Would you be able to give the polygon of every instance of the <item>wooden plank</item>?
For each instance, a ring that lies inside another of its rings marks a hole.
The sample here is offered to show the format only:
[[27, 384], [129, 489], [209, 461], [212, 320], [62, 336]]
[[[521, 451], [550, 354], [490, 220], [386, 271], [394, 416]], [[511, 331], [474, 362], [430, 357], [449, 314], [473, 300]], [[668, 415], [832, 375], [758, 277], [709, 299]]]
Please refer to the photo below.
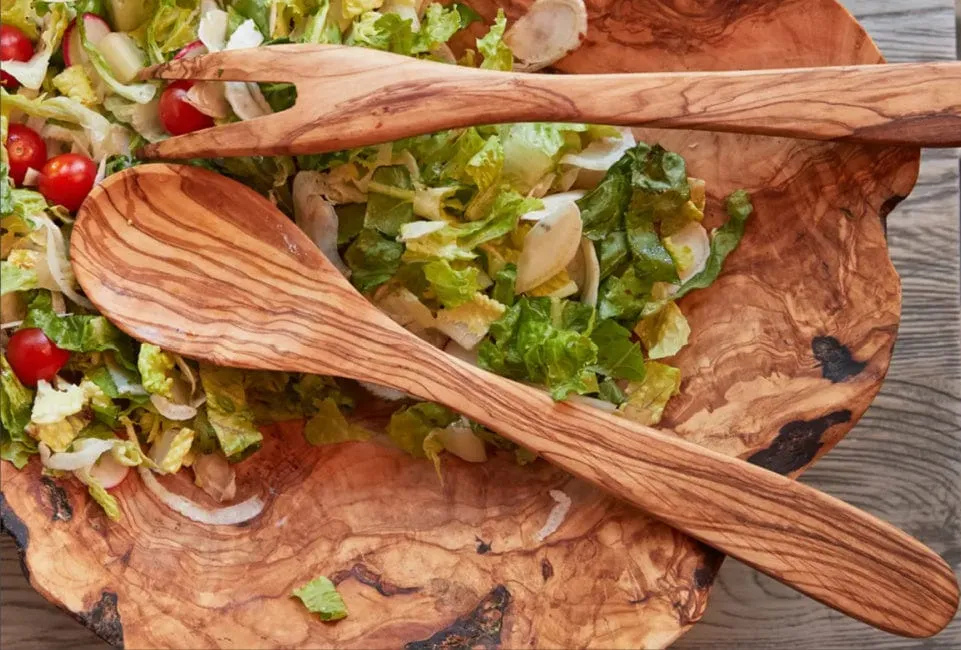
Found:
[[[931, 152], [925, 156], [917, 189], [888, 219], [892, 256], [903, 280], [904, 315], [891, 370], [881, 394], [855, 430], [840, 445], [804, 476], [804, 480], [899, 525], [932, 546], [961, 572], [961, 287], [958, 170], [958, 152]], [[823, 648], [854, 647], [932, 649], [961, 647], [961, 619], [933, 640], [917, 641], [895, 638], [844, 618], [737, 563], [729, 560], [722, 570], [705, 619], [677, 644], [677, 648]], [[892, 61], [945, 60], [956, 57], [953, 0], [845, 0]], [[103, 650], [107, 646], [32, 590], [22, 575], [12, 541], [4, 535], [0, 540], [0, 646], [36, 650], [53, 647], [81, 650]]]

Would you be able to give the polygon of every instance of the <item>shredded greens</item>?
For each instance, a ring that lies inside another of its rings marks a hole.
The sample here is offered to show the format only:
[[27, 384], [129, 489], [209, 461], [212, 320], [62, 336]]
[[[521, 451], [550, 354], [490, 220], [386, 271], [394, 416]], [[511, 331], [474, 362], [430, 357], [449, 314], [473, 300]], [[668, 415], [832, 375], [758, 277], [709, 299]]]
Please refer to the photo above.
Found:
[[[627, 129], [582, 124], [538, 123], [457, 129], [354, 150], [299, 156], [221, 158], [188, 161], [246, 183], [287, 213], [367, 298], [415, 335], [491, 372], [543, 388], [557, 401], [579, 394], [608, 402], [626, 418], [657, 425], [683, 378], [671, 361], [693, 335], [678, 299], [715, 281], [744, 234], [752, 206], [747, 193], [736, 191], [726, 199], [727, 221], [710, 233], [702, 226], [708, 207], [704, 182], [690, 176], [684, 158], [655, 144], [638, 143]], [[316, 446], [369, 440], [375, 433], [356, 424], [351, 412], [374, 399], [397, 399], [385, 433], [390, 444], [441, 469], [445, 453], [482, 463], [490, 449], [513, 453], [521, 465], [537, 457], [439, 405], [414, 400], [397, 391], [318, 376], [246, 371], [201, 364], [127, 336], [103, 317], [81, 293], [67, 260], [73, 216], [30, 187], [15, 187], [6, 148], [0, 150], [0, 344], [0, 457], [19, 468], [38, 455], [47, 472], [73, 472], [111, 520], [123, 512], [110, 490], [132, 465], [147, 473], [193, 472], [196, 484], [219, 503], [236, 498], [234, 467], [263, 446], [265, 424], [302, 420], [306, 442]], [[515, 68], [504, 12], [458, 61], [446, 43], [481, 16], [462, 4], [368, 0], [162, 0], [151, 2], [3, 0], [3, 22], [20, 28], [34, 43], [36, 55], [28, 62], [3, 62], [21, 88], [3, 88], [0, 127], [5, 144], [10, 123], [25, 124], [42, 134], [51, 155], [70, 151], [91, 157], [105, 176], [139, 164], [138, 146], [168, 137], [158, 113], [163, 81], [138, 82], [129, 67], [169, 62], [174, 56], [277, 43], [338, 43], [493, 70]], [[221, 124], [287, 109], [297, 100], [292, 85], [208, 82], [187, 93], [193, 106]], [[11, 336], [25, 329], [38, 329], [70, 359], [56, 374], [29, 384], [19, 379], [7, 355]], [[294, 592], [322, 621], [344, 618], [347, 609], [330, 580], [320, 577]], [[118, 38], [108, 40], [86, 20], [76, 20], [85, 12], [95, 13]], [[557, 242], [556, 232], [573, 233], [567, 242]], [[123, 43], [125, 55], [102, 44]]]

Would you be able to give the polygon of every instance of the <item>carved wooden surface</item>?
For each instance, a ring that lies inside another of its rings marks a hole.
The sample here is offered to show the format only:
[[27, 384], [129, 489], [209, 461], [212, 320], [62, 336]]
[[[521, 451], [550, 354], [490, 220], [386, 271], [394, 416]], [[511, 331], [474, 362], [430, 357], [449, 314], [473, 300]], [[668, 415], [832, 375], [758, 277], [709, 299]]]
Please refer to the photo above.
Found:
[[378, 144], [447, 129], [508, 122], [561, 121], [742, 133], [861, 143], [948, 147], [961, 146], [961, 63], [850, 66], [785, 70], [570, 75], [509, 73], [449, 65], [347, 46], [298, 44], [211, 53], [200, 58], [178, 59], [143, 71], [142, 78], [296, 82], [298, 97], [295, 107], [276, 114], [170, 138], [143, 147], [147, 158], [192, 158], [225, 155], [283, 155], [325, 152]]
[[[845, 495], [858, 505], [871, 505], [903, 524], [911, 524], [911, 530], [925, 539], [943, 540], [940, 548], [957, 562], [957, 546], [943, 546], [953, 539], [950, 526], [943, 533], [940, 522], [957, 522], [957, 497], [949, 487], [957, 484], [957, 447], [946, 441], [958, 435], [957, 386], [961, 365], [957, 347], [944, 342], [957, 327], [957, 160], [937, 158], [929, 168], [929, 179], [923, 195], [909, 200], [916, 208], [896, 210], [890, 226], [893, 233], [902, 235], [894, 240], [896, 261], [900, 259], [906, 287], [906, 319], [902, 326], [893, 372], [896, 379], [889, 397], [862, 428], [862, 437], [854, 441], [836, 473], [829, 484], [834, 494]], [[870, 636], [863, 625], [832, 618], [823, 607], [803, 600], [790, 599], [766, 586], [763, 592], [752, 590], [750, 581], [744, 589], [734, 582], [724, 581], [721, 586], [732, 588], [717, 595], [724, 600], [708, 615], [720, 614], [704, 637], [699, 627], [694, 633], [701, 646], [733, 638], [742, 648], [753, 640], [758, 646], [789, 640], [812, 647], [834, 647], [845, 640], [855, 644], [862, 638], [880, 639], [897, 648], [900, 642], [882, 634]], [[642, 538], [662, 541], [648, 557], [657, 559], [657, 563], [632, 565], [632, 575], [649, 587], [623, 615], [635, 624], [647, 621], [662, 606], [663, 619], [683, 629], [704, 611], [704, 587], [711, 583], [711, 572], [683, 570], [681, 558], [692, 551], [682, 540], [648, 532]], [[51, 642], [77, 638], [86, 633], [77, 625], [75, 635], [69, 631], [74, 624], [64, 617], [44, 618], [28, 614], [30, 607], [39, 607], [36, 597], [28, 589], [13, 590], [11, 607], [8, 584], [15, 578], [16, 560], [4, 553], [3, 635], [21, 647], [48, 647]], [[810, 21], [798, 21], [795, 29], [817, 44], [830, 37], [830, 46], [819, 46], [816, 56], [822, 60], [839, 57], [833, 50], [853, 47], [863, 61], [873, 55], [863, 36], [848, 24], [830, 17], [826, 22], [841, 35], [835, 40], [809, 15]], [[723, 47], [725, 28], [710, 30], [708, 21], [688, 20], [678, 31], [697, 29], [703, 38], [710, 36], [714, 46], [725, 55], [718, 60], [708, 56], [709, 63], [692, 59], [692, 67], [738, 63], [736, 49]], [[447, 625], [476, 611], [477, 617], [489, 620], [504, 596], [490, 583], [487, 590], [474, 590], [475, 601], [447, 617]], [[91, 588], [89, 602], [70, 604], [91, 615], [87, 618], [110, 623], [113, 599]], [[594, 562], [602, 546], [585, 536], [578, 539], [585, 550], [570, 570], [588, 564], [604, 568], [603, 559]], [[759, 429], [734, 444], [743, 454], [762, 447], [766, 441]], [[576, 618], [578, 630], [585, 626], [608, 630], [612, 619], [593, 618]], [[536, 531], [550, 504], [545, 494], [539, 491], [538, 518], [529, 525]], [[662, 52], [662, 66], [683, 65], [690, 59]], [[656, 69], [655, 60], [643, 55], [629, 58], [639, 68]], [[946, 461], [935, 465], [923, 460], [925, 453], [942, 453]], [[844, 422], [828, 430], [830, 445], [849, 424]], [[782, 43], [776, 46], [782, 57], [797, 59], [796, 51]], [[68, 487], [74, 512], [86, 503]], [[582, 577], [563, 592], [564, 597], [577, 591], [573, 587], [591, 584]], [[896, 482], [893, 469], [906, 463], [918, 472], [898, 473]], [[897, 31], [906, 51], [914, 51], [915, 43]], [[771, 57], [763, 56], [742, 65], [755, 67], [765, 64]], [[749, 599], [742, 603], [728, 597], [731, 589], [737, 597], [747, 592]], [[916, 45], [924, 52], [934, 51], [933, 46], [923, 40]], [[683, 152], [696, 166], [699, 159], [694, 150]], [[819, 185], [830, 184], [831, 175], [823, 170]], [[136, 626], [150, 625], [131, 613], [130, 620]], [[36, 489], [37, 503], [47, 503], [45, 494]], [[826, 620], [836, 633], [819, 632]], [[711, 14], [720, 3], [715, 3], [701, 10]], [[887, 435], [888, 422], [897, 423], [896, 430]], [[903, 19], [892, 24], [892, 32], [902, 28]], [[907, 484], [892, 495], [889, 486]], [[516, 597], [516, 583], [504, 583]], [[706, 157], [701, 168], [718, 163]], [[50, 506], [43, 507], [48, 520], [51, 514]], [[745, 154], [738, 154], [738, 164], [747, 159]], [[644, 566], [648, 573], [638, 573], [637, 566]], [[737, 570], [737, 563], [728, 563], [727, 568]], [[752, 56], [746, 44], [743, 57]], [[752, 37], [750, 46], [757, 48], [757, 39]], [[800, 628], [814, 621], [822, 625]], [[50, 526], [67, 526], [62, 522], [52, 522]], [[696, 42], [687, 49], [696, 50], [700, 47]], [[125, 606], [121, 601], [118, 609], [123, 615]], [[765, 9], [765, 17], [777, 11]], [[858, 487], [865, 482], [874, 488]], [[615, 525], [623, 525], [624, 517], [620, 518]], [[495, 544], [487, 555], [497, 552]], [[833, 454], [824, 461], [831, 465]], [[865, 174], [854, 174], [859, 181]], [[563, 627], [563, 619], [554, 622]], [[543, 482], [544, 492], [550, 483]], [[390, 506], [398, 507], [395, 498]], [[803, 168], [807, 161], [797, 162]], [[733, 617], [722, 616], [733, 611]], [[669, 44], [677, 46], [677, 38]], [[125, 628], [129, 618], [123, 617]]]

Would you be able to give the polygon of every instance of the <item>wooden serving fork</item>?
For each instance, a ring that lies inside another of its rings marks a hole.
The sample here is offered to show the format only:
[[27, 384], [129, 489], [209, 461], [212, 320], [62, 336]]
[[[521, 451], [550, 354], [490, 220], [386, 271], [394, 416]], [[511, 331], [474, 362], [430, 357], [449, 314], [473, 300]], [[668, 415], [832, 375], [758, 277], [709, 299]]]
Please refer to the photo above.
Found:
[[195, 167], [154, 164], [136, 167], [111, 176], [94, 189], [81, 208], [71, 239], [71, 256], [78, 281], [95, 305], [126, 333], [189, 357], [236, 367], [325, 374], [377, 383], [450, 407], [531, 450], [552, 463], [630, 503], [683, 532], [844, 613], [890, 632], [916, 637], [934, 635], [952, 619], [958, 607], [958, 586], [950, 565], [916, 539], [870, 515], [814, 489], [767, 470], [709, 450], [661, 431], [580, 404], [552, 401], [547, 394], [484, 371], [444, 353], [400, 327], [359, 294], [297, 227], [260, 194], [234, 181]]
[[147, 158], [178, 158], [319, 153], [381, 143], [445, 129], [486, 124], [532, 121], [574, 122], [734, 132], [823, 140], [933, 147], [961, 147], [961, 62], [884, 65], [753, 71], [570, 75], [506, 73], [426, 61], [364, 48], [333, 45], [281, 45], [212, 53], [198, 58], [176, 60], [144, 70], [143, 78], [295, 83], [297, 87], [297, 105], [279, 113], [187, 134], [143, 147]]

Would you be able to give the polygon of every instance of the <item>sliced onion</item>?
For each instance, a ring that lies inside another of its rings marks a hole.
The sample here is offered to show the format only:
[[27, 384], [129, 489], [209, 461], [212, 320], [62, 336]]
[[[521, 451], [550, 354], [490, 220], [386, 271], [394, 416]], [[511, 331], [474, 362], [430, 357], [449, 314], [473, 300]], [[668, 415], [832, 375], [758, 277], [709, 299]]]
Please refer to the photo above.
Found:
[[189, 420], [196, 416], [197, 412], [197, 408], [187, 404], [176, 403], [158, 394], [150, 394], [150, 401], [159, 414], [170, 420], [179, 421]]
[[317, 246], [324, 255], [345, 277], [349, 277], [350, 270], [340, 257], [337, 244], [339, 220], [333, 205], [324, 198], [322, 192], [323, 181], [317, 172], [301, 171], [294, 178], [292, 190], [295, 218], [297, 224]]
[[574, 202], [565, 202], [554, 208], [550, 214], [538, 221], [525, 237], [523, 246], [517, 266], [516, 292], [523, 293], [542, 284], [564, 270], [579, 250], [582, 233], [582, 222], [578, 208]]
[[230, 501], [236, 496], [236, 474], [221, 451], [210, 454], [206, 454], [196, 457], [191, 467], [194, 474], [196, 484], [210, 496], [219, 502]]
[[112, 355], [108, 353], [105, 357], [105, 365], [110, 376], [119, 393], [126, 395], [146, 395], [147, 393], [142, 384], [135, 382], [133, 376], [117, 364]]
[[402, 19], [411, 21], [411, 29], [415, 32], [419, 31], [420, 27], [420, 20], [417, 9], [418, 0], [385, 0], [380, 9], [381, 13], [391, 13], [399, 15]]
[[[242, 120], [256, 119], [273, 112], [256, 83], [244, 82], [226, 82], [225, 91], [225, 98], [237, 116]], [[246, 20], [230, 36], [224, 49], [232, 50], [258, 47], [263, 41], [263, 36], [257, 29], [253, 20]]]
[[420, 221], [410, 222], [402, 225], [400, 231], [399, 241], [407, 241], [420, 238], [442, 230], [449, 225], [446, 221], [434, 220], [432, 221]]
[[186, 360], [181, 355], [174, 353], [169, 353], [173, 358], [177, 367], [189, 385], [189, 404], [196, 408], [206, 402], [206, 394], [198, 391], [199, 384], [197, 375]]
[[560, 527], [570, 508], [572, 503], [570, 497], [560, 490], [550, 490], [549, 493], [555, 503], [543, 527], [535, 534], [534, 538], [537, 543], [541, 542], [556, 531]]
[[404, 392], [396, 389], [368, 382], [361, 382], [359, 384], [365, 389], [377, 397], [390, 401], [395, 401], [412, 397]]
[[584, 261], [584, 278], [581, 284], [581, 302], [588, 305], [595, 306], [597, 302], [599, 289], [600, 275], [600, 268], [595, 247], [592, 241], [585, 237], [581, 242], [581, 256]]
[[94, 181], [94, 185], [98, 185], [105, 179], [106, 175], [106, 170], [107, 158], [105, 157], [99, 162], [98, 166]]
[[119, 462], [110, 454], [105, 454], [100, 457], [88, 471], [88, 475], [105, 489], [110, 489], [117, 486], [125, 479], [129, 472], [129, 466], [124, 465]]
[[74, 277], [66, 257], [66, 246], [62, 232], [47, 216], [35, 215], [31, 217], [39, 222], [45, 227], [47, 232], [46, 241], [46, 260], [49, 270], [54, 281], [63, 293], [75, 303], [89, 309], [95, 309], [94, 305], [87, 299], [79, 294], [73, 287]]
[[397, 287], [383, 293], [374, 300], [374, 304], [399, 325], [409, 329], [413, 325], [420, 329], [429, 329], [436, 326], [436, 321], [430, 309], [425, 305], [409, 290], [403, 287]]
[[215, 509], [208, 509], [182, 496], [173, 493], [166, 489], [156, 478], [150, 470], [139, 466], [138, 471], [145, 485], [157, 498], [174, 511], [191, 520], [210, 525], [234, 525], [246, 522], [256, 517], [263, 511], [265, 504], [260, 497], [254, 496], [240, 503], [223, 508]]
[[453, 356], [474, 366], [478, 365], [478, 353], [476, 348], [471, 350], [464, 347], [455, 340], [451, 339], [444, 348], [444, 351]]
[[216, 81], [201, 81], [193, 84], [187, 91], [184, 100], [202, 113], [211, 117], [220, 119], [229, 117], [231, 110], [225, 95], [225, 83]]
[[112, 32], [107, 34], [97, 43], [96, 48], [102, 55], [116, 78], [123, 83], [129, 83], [137, 79], [139, 72], [144, 68], [145, 60], [144, 54], [132, 39], [126, 34], [122, 32]]
[[617, 411], [617, 406], [611, 402], [587, 396], [575, 394], [571, 394], [566, 399], [570, 402], [592, 407], [607, 412], [613, 413]]
[[26, 187], [34, 187], [38, 185], [41, 175], [39, 171], [29, 166], [24, 176], [23, 180], [22, 185]]
[[[202, 13], [198, 29], [198, 39], [208, 52], [216, 52], [224, 49], [226, 44], [226, 37], [228, 22], [228, 13], [219, 9], [211, 9]], [[183, 51], [187, 52], [183, 58], [192, 58], [203, 53], [194, 48], [188, 51], [189, 44]], [[197, 54], [193, 55], [196, 50]]]
[[92, 466], [99, 459], [101, 455], [110, 450], [114, 445], [114, 441], [94, 438], [84, 438], [73, 443], [74, 452], [67, 452], [53, 453], [45, 443], [39, 443], [39, 449], [43, 466], [49, 469], [64, 471], [73, 471]]
[[567, 203], [574, 203], [585, 195], [587, 191], [581, 190], [575, 190], [546, 196], [541, 199], [544, 207], [540, 209], [529, 212], [521, 216], [521, 220], [534, 221], [539, 221]]
[[691, 221], [678, 231], [669, 236], [673, 244], [690, 248], [694, 260], [690, 267], [677, 273], [682, 284], [705, 268], [710, 254], [710, 240], [706, 230], [701, 224], [695, 221]]
[[528, 72], [539, 70], [556, 62], [578, 47], [588, 28], [587, 11], [583, 0], [537, 0], [530, 8], [527, 13], [514, 23], [504, 36], [504, 42], [510, 47], [516, 61], [513, 69]]
[[446, 451], [468, 462], [481, 463], [487, 460], [486, 444], [467, 426], [452, 425], [444, 429], [441, 441]]
[[567, 154], [561, 158], [561, 164], [568, 165], [587, 170], [605, 172], [621, 158], [627, 150], [635, 146], [636, 142], [632, 132], [629, 128], [618, 128], [622, 136], [603, 138], [592, 142], [580, 152]]

